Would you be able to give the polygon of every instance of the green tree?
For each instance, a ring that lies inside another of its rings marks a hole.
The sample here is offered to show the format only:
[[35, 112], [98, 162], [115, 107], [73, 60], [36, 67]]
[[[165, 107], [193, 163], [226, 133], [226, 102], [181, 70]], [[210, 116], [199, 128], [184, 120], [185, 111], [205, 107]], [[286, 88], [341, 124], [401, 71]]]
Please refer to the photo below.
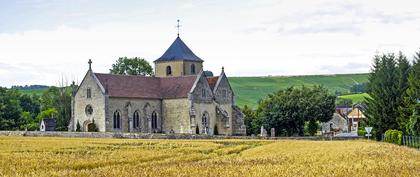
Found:
[[335, 104], [336, 96], [331, 94], [327, 90], [320, 86], [308, 87], [303, 86], [300, 88], [291, 87], [287, 89], [278, 91], [273, 94], [271, 94], [261, 101], [257, 110], [257, 114], [261, 117], [264, 127], [269, 128], [275, 128], [279, 134], [285, 131], [287, 136], [299, 135], [304, 136], [304, 126], [305, 122], [310, 121], [314, 122], [318, 121], [325, 122], [331, 119], [332, 116], [335, 109]]
[[319, 128], [319, 126], [317, 122], [313, 119], [311, 119], [310, 121], [309, 119], [308, 130], [309, 135], [314, 136], [317, 132]]
[[21, 127], [20, 126], [24, 124], [25, 120], [23, 119], [21, 115], [22, 111], [19, 100], [20, 93], [17, 90], [13, 89], [8, 89], [0, 87], [0, 130], [17, 130]]
[[401, 130], [402, 130], [407, 134], [412, 134], [411, 122], [416, 122], [415, 113], [417, 105], [419, 105], [418, 101], [420, 98], [420, 51], [415, 53], [413, 64], [411, 68], [410, 72], [408, 76], [408, 84], [404, 97], [402, 104], [399, 108], [400, 114], [398, 118], [398, 122]]
[[389, 54], [378, 55], [374, 57], [374, 61], [371, 73], [369, 74], [368, 93], [372, 98], [366, 98], [367, 102], [367, 110], [368, 124], [373, 126], [373, 132], [378, 140], [387, 129], [398, 129], [399, 126], [396, 118], [400, 115], [398, 107], [402, 105], [402, 97], [405, 86], [407, 69], [405, 56], [401, 54], [397, 58], [393, 53]]
[[336, 106], [340, 106], [351, 107], [353, 105], [353, 101], [351, 99], [341, 98], [337, 98], [336, 102]]
[[40, 123], [42, 119], [48, 118], [52, 118], [57, 119], [58, 111], [54, 108], [50, 108], [48, 109], [43, 111], [39, 113], [37, 117], [36, 118], [36, 122], [39, 123]]
[[153, 69], [151, 65], [145, 59], [136, 57], [134, 58], [120, 57], [116, 62], [115, 64], [112, 64], [112, 68], [110, 69], [110, 73], [114, 74], [131, 75], [140, 75], [144, 76], [149, 75], [149, 76], [153, 75]]
[[415, 108], [414, 112], [412, 116], [410, 116], [409, 123], [408, 121], [407, 127], [409, 134], [416, 136], [420, 136], [420, 104], [419, 104], [415, 106]]
[[72, 91], [71, 87], [66, 86], [62, 86], [60, 87], [50, 87], [46, 92], [45, 91], [41, 97], [41, 110], [44, 111], [53, 108], [58, 111], [57, 112], [57, 116], [56, 114], [55, 116], [57, 123], [57, 128], [55, 128], [59, 131], [63, 131], [67, 130], [68, 126], [71, 116], [71, 95]]
[[256, 111], [249, 107], [249, 106], [246, 105], [240, 110], [245, 114], [244, 123], [246, 127], [247, 135], [253, 135], [251, 134], [257, 135], [259, 132], [262, 124], [260, 120], [256, 115]]

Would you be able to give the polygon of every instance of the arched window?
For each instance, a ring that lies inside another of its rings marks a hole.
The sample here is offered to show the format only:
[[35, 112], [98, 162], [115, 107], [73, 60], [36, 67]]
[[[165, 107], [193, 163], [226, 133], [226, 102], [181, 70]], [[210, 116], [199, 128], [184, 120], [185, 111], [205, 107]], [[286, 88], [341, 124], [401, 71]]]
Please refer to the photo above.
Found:
[[140, 120], [139, 111], [135, 111], [133, 115], [133, 127], [135, 128], [139, 128], [140, 126]]
[[87, 93], [86, 91], [87, 96], [86, 94], [87, 98], [91, 98], [91, 88], [87, 88]]
[[166, 75], [168, 76], [172, 75], [172, 73], [171, 66], [167, 66], [166, 69]]
[[191, 64], [191, 74], [195, 74], [196, 73], [195, 64]]
[[152, 113], [152, 121], [151, 119], [152, 123], [152, 129], [157, 129], [158, 128], [157, 115], [155, 111]]
[[209, 117], [207, 112], [204, 112], [202, 116], [202, 123], [204, 134], [208, 134], [209, 132]]
[[121, 129], [121, 115], [119, 111], [118, 110], [114, 112], [113, 119], [113, 128], [116, 129]]

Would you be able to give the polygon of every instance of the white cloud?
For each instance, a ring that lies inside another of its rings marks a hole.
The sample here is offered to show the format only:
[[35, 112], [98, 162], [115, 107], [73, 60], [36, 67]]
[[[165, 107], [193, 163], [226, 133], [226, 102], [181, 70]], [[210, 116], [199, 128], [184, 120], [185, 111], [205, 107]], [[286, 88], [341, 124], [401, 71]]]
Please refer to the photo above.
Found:
[[[150, 62], [161, 56], [176, 36], [176, 19], [181, 18], [181, 37], [197, 55], [205, 60], [205, 69], [212, 70], [215, 74], [220, 72], [222, 65], [229, 76], [326, 74], [361, 72], [368, 72], [372, 58], [376, 51], [383, 52], [393, 52], [402, 51], [410, 57], [420, 46], [418, 40], [420, 36], [420, 13], [417, 9], [418, 1], [337, 1], [329, 0], [315, 1], [309, 0], [261, 1], [251, 0], [235, 2], [215, 1], [194, 1], [163, 3], [145, 3], [137, 9], [128, 4], [118, 4], [115, 11], [110, 4], [98, 6], [94, 1], [88, 6], [74, 3], [64, 12], [60, 14], [60, 8], [66, 7], [66, 1], [60, 1], [59, 6], [49, 1], [47, 5], [39, 1], [36, 8], [43, 10], [56, 9], [49, 13], [45, 13], [32, 19], [31, 15], [25, 16], [19, 25], [9, 22], [17, 19], [0, 22], [0, 27], [10, 27], [0, 31], [0, 86], [34, 84], [42, 84], [55, 85], [61, 76], [81, 81], [87, 69], [87, 60], [92, 57], [94, 72], [107, 72], [112, 63], [120, 56], [143, 57]], [[0, 12], [0, 19], [10, 19], [18, 17]], [[8, 13], [18, 13], [12, 10], [8, 9]], [[44, 27], [41, 22], [47, 23]]]

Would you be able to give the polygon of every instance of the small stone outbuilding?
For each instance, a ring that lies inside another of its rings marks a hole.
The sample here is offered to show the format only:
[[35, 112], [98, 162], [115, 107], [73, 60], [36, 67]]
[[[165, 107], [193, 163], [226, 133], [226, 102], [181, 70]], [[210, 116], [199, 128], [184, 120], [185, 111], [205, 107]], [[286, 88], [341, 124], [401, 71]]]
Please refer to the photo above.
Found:
[[346, 119], [339, 114], [338, 113], [334, 113], [331, 120], [330, 121], [321, 123], [322, 133], [328, 133], [333, 131], [336, 133], [344, 133], [348, 132], [348, 123]]

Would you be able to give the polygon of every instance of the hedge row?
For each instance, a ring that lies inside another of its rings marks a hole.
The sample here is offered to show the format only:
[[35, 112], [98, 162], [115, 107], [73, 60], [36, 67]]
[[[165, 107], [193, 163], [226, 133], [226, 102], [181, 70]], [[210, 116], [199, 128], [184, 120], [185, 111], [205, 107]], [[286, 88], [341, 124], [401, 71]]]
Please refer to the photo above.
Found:
[[385, 142], [393, 143], [396, 144], [401, 145], [402, 143], [402, 137], [403, 135], [402, 131], [394, 130], [387, 130], [385, 133]]

